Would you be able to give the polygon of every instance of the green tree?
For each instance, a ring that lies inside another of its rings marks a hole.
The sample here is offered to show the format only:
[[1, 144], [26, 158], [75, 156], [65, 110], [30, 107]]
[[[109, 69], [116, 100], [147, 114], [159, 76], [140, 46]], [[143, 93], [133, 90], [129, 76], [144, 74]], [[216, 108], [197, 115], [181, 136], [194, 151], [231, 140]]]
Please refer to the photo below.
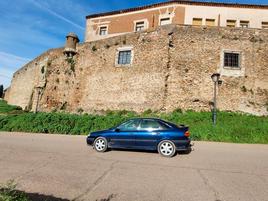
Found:
[[0, 98], [2, 98], [4, 94], [4, 89], [3, 85], [0, 85]]

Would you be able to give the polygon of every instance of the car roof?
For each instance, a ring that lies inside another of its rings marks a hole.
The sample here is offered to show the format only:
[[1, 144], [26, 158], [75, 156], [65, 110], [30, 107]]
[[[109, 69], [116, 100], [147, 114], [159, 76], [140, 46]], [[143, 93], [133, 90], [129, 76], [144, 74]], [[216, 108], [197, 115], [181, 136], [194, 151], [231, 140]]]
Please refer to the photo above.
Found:
[[149, 120], [160, 121], [167, 124], [175, 126], [177, 125], [173, 123], [159, 118], [155, 118], [151, 117], [153, 118], [148, 117], [142, 118], [144, 117], [140, 118], [132, 118], [126, 121], [133, 120]]
[[143, 118], [133, 118], [126, 121], [124, 122], [126, 122], [130, 120], [152, 120], [159, 121], [172, 127], [177, 127], [177, 125], [171, 122], [158, 118], [154, 118], [146, 117], [145, 118], [141, 117]]
[[159, 118], [151, 118], [145, 117], [147, 118], [132, 118], [128, 120], [156, 120], [165, 121]]

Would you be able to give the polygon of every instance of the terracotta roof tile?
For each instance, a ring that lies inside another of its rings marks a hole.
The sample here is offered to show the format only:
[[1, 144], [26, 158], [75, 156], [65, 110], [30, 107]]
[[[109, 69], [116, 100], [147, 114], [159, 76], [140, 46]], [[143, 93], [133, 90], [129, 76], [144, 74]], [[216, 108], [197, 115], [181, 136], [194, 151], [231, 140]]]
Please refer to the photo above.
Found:
[[93, 18], [112, 15], [118, 14], [125, 13], [142, 10], [152, 8], [168, 5], [176, 4], [189, 5], [205, 6], [224, 7], [246, 8], [257, 9], [268, 9], [268, 5], [264, 5], [248, 4], [227, 3], [211, 2], [192, 1], [180, 0], [172, 0], [170, 1], [159, 3], [132, 8], [114, 11], [102, 13], [94, 14], [86, 16], [87, 20], [89, 18]]

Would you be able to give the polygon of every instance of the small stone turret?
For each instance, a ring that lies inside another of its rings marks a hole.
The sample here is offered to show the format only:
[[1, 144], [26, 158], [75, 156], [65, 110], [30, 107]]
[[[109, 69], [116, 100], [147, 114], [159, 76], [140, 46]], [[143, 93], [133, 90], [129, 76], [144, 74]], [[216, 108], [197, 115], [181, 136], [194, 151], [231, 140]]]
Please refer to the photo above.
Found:
[[71, 58], [77, 53], [76, 48], [77, 43], [81, 42], [80, 41], [77, 35], [76, 34], [71, 32], [72, 33], [69, 33], [66, 37], [66, 42], [65, 46], [64, 53], [68, 58]]

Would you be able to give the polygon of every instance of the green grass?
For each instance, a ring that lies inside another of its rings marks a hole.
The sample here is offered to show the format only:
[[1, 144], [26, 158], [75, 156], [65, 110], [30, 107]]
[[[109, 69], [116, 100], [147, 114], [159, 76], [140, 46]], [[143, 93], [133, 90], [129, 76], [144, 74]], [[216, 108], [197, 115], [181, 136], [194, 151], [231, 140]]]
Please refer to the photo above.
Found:
[[[0, 116], [0, 131], [13, 131], [22, 132], [45, 133], [79, 135], [85, 135], [92, 131], [106, 129], [115, 126], [128, 119], [136, 117], [157, 117], [179, 124], [184, 124], [189, 125], [193, 140], [228, 142], [241, 143], [255, 143], [268, 144], [268, 117], [259, 117], [250, 115], [228, 112], [218, 112], [218, 117], [217, 126], [212, 126], [211, 116], [211, 112], [196, 112], [192, 111], [182, 112], [179, 110], [166, 114], [153, 112], [149, 110], [140, 115], [133, 112], [123, 111], [110, 111], [103, 115], [93, 115], [87, 114], [81, 115], [62, 113], [36, 113], [38, 114], [24, 112], [16, 113], [19, 111], [13, 106], [5, 106], [2, 108], [10, 108], [8, 114]], [[4, 110], [0, 110], [1, 113]]]
[[15, 113], [22, 110], [21, 108], [17, 106], [9, 105], [5, 102], [7, 101], [1, 100], [0, 101], [0, 115], [2, 114]]
[[13, 182], [9, 182], [5, 185], [0, 186], [0, 201], [29, 201], [29, 199], [27, 198], [26, 194], [22, 192], [16, 191], [16, 184], [13, 183]]

